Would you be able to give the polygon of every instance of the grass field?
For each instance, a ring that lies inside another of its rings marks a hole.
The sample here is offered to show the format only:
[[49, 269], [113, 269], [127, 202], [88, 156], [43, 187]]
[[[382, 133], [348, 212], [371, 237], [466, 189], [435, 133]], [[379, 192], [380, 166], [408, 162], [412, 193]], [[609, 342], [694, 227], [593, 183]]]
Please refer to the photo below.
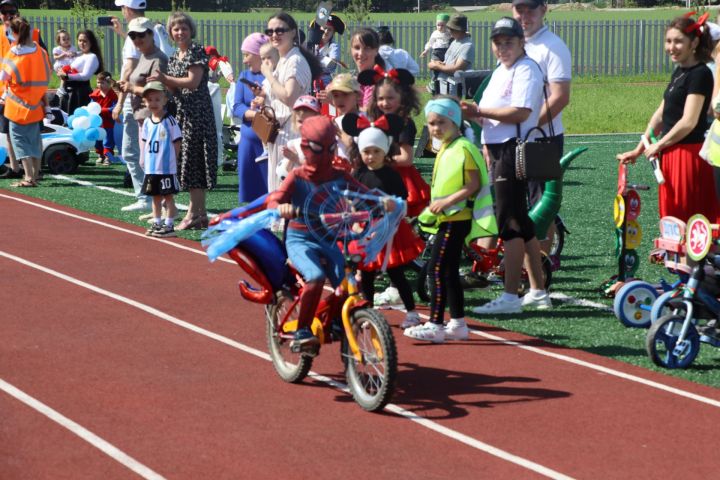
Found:
[[[585, 146], [590, 150], [579, 157], [567, 173], [562, 214], [571, 233], [567, 238], [561, 269], [555, 273], [552, 291], [578, 299], [610, 306], [610, 300], [603, 298], [599, 288], [602, 282], [617, 272], [614, 255], [614, 226], [612, 220], [612, 205], [617, 181], [615, 153], [631, 148], [639, 136], [635, 135], [571, 136], [567, 138], [566, 149]], [[558, 345], [582, 349], [654, 370], [644, 351], [644, 330], [626, 328], [609, 312], [592, 307], [556, 302], [554, 310], [547, 312], [526, 312], [508, 319], [494, 318], [482, 319], [492, 324], [538, 337]], [[120, 212], [120, 207], [131, 202], [131, 197], [48, 177], [41, 188], [22, 190], [23, 194], [35, 196], [107, 217], [143, 226], [136, 216]], [[671, 279], [661, 268], [647, 264], [646, 258], [657, 230], [656, 192], [654, 188], [649, 192], [641, 192], [643, 206], [639, 221], [645, 233], [639, 253], [642, 263], [638, 275], [650, 281], [656, 281], [662, 276]], [[703, 345], [699, 357], [689, 370], [666, 373], [720, 388], [720, 352]], [[236, 206], [237, 182], [235, 173], [220, 175], [218, 188], [208, 195], [208, 206], [211, 211], [220, 213]], [[129, 192], [122, 188], [122, 166], [98, 167], [89, 164], [82, 167], [73, 178]], [[654, 185], [650, 167], [641, 162], [630, 170], [630, 181]], [[467, 291], [468, 305], [472, 306], [497, 296], [498, 290]], [[418, 165], [424, 175], [428, 176], [432, 167], [429, 160], [422, 160]], [[181, 237], [199, 240], [197, 232], [180, 232]], [[177, 202], [188, 204], [187, 194], [180, 194]], [[0, 188], [8, 188], [9, 181], [0, 179]], [[222, 301], [241, 302], [241, 298], [229, 298]]]

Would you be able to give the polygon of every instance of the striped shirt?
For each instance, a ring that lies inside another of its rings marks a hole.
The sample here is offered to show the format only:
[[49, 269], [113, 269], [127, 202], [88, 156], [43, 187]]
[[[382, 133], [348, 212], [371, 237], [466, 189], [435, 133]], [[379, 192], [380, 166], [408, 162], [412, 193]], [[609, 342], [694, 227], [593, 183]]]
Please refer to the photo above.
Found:
[[140, 139], [143, 143], [143, 147], [141, 152], [145, 174], [177, 174], [177, 166], [174, 142], [181, 140], [182, 136], [181, 130], [175, 118], [167, 113], [160, 122], [156, 123], [149, 116], [143, 123]]

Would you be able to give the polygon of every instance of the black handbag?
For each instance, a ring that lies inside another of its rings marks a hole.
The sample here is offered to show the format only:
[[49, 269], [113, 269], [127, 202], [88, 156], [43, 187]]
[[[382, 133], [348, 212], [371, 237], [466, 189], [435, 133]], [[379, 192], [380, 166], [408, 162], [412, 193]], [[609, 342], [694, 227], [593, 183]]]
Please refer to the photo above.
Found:
[[[523, 139], [520, 132], [520, 125], [516, 123], [517, 133], [517, 143], [515, 153], [515, 171], [517, 180], [536, 180], [541, 181], [558, 180], [562, 178], [563, 172], [560, 164], [561, 152], [560, 145], [550, 140], [554, 135], [554, 130], [546, 93], [543, 86], [543, 91], [548, 119], [549, 129], [551, 137], [548, 137], [543, 129], [539, 127], [534, 127], [529, 130]], [[533, 130], [538, 130], [542, 136], [532, 141], [527, 141]]]

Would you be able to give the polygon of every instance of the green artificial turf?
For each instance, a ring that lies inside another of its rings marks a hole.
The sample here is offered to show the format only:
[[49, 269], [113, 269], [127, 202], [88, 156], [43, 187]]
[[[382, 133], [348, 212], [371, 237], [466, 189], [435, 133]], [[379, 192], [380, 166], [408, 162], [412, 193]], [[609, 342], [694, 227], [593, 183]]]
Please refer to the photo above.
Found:
[[[566, 142], [566, 151], [581, 146], [590, 147], [588, 151], [576, 159], [566, 174], [562, 215], [571, 234], [567, 236], [561, 269], [554, 273], [552, 291], [576, 298], [612, 306], [611, 300], [603, 297], [600, 285], [618, 271], [614, 255], [615, 229], [612, 218], [612, 206], [617, 184], [617, 164], [614, 155], [635, 145], [639, 135], [607, 135], [603, 136], [568, 136]], [[576, 348], [655, 370], [644, 351], [645, 330], [626, 328], [608, 311], [554, 301], [556, 307], [550, 311], [530, 311], [508, 317], [482, 318], [483, 322], [537, 337], [559, 346]], [[132, 197], [79, 185], [47, 175], [40, 188], [22, 189], [21, 193], [144, 227], [137, 214], [123, 213], [119, 208], [132, 202]], [[629, 173], [630, 182], [650, 184], [651, 191], [641, 193], [642, 211], [638, 220], [644, 231], [642, 246], [638, 249], [641, 260], [638, 276], [654, 283], [662, 277], [670, 280], [674, 279], [660, 267], [648, 264], [647, 257], [657, 230], [657, 193], [650, 167], [644, 162], [639, 162]], [[703, 344], [699, 356], [688, 370], [660, 370], [668, 374], [720, 388], [720, 351]], [[237, 178], [234, 171], [218, 175], [218, 188], [208, 194], [208, 210], [219, 213], [237, 207]], [[123, 167], [119, 165], [109, 167], [95, 166], [92, 158], [90, 163], [81, 166], [73, 178], [130, 192], [122, 187]], [[492, 299], [501, 292], [496, 288], [466, 291], [467, 307], [471, 307]], [[418, 166], [423, 175], [428, 176], [432, 167], [430, 159], [420, 159]], [[201, 232], [177, 232], [180, 237], [198, 241]], [[176, 201], [187, 204], [188, 194], [179, 194]], [[0, 188], [9, 189], [10, 180], [0, 180]]]

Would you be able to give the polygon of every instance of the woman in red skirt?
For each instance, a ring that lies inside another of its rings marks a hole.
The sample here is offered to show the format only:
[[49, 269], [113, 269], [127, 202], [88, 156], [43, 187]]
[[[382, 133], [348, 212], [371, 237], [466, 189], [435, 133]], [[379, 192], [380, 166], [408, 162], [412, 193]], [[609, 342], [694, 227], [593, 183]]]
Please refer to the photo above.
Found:
[[703, 214], [713, 223], [720, 222], [720, 206], [717, 200], [712, 167], [699, 156], [705, 133], [709, 126], [707, 115], [713, 89], [713, 74], [705, 64], [709, 61], [712, 49], [710, 34], [706, 24], [707, 13], [696, 20], [688, 15], [674, 19], [667, 27], [665, 37], [665, 51], [677, 66], [664, 93], [663, 101], [653, 115], [644, 133], [648, 138], [652, 135], [661, 134], [659, 141], [645, 148], [641, 141], [634, 150], [617, 155], [618, 161], [633, 162], [642, 154], [649, 158], [658, 155], [661, 159], [661, 167], [665, 182], [659, 186], [659, 217], [674, 216], [686, 222], [694, 214]]

